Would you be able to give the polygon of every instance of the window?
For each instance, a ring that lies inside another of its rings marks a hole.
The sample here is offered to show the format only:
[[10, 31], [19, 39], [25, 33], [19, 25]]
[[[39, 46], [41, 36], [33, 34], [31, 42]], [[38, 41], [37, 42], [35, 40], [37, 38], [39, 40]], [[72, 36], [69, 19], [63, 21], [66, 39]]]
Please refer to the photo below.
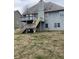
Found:
[[23, 17], [26, 17], [26, 15], [23, 15]]
[[58, 23], [58, 27], [60, 27], [60, 23]]
[[60, 27], [60, 23], [55, 23], [54, 26], [55, 28]]
[[45, 24], [45, 28], [48, 28], [48, 24]]
[[62, 13], [60, 13], [60, 16], [64, 16], [64, 14]]
[[60, 17], [61, 16], [64, 16], [64, 12], [59, 12]]
[[28, 15], [25, 16], [28, 17]]

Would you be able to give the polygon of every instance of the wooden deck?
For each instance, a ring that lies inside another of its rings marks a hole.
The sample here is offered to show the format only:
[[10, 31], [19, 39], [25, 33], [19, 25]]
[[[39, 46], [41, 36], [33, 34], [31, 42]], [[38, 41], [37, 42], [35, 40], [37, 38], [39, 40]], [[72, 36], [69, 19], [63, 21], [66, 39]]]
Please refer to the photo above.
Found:
[[33, 23], [29, 24], [25, 24], [23, 28], [21, 28], [21, 33], [27, 29], [36, 29], [37, 26], [40, 22], [40, 20], [34, 20]]

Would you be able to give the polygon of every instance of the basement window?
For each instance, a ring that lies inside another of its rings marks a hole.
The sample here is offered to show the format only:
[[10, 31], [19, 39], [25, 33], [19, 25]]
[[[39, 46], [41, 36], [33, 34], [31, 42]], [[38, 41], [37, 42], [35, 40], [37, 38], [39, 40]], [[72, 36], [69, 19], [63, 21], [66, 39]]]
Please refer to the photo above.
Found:
[[54, 26], [55, 28], [60, 27], [60, 23], [54, 23]]
[[45, 28], [48, 28], [48, 24], [45, 24]]

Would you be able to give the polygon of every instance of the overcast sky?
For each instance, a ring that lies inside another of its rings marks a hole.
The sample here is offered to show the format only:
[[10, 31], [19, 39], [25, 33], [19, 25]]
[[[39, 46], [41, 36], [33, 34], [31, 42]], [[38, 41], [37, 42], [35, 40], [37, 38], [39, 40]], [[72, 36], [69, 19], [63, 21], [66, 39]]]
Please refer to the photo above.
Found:
[[[37, 2], [41, 0], [15, 0], [14, 5], [14, 9], [17, 10], [21, 11], [22, 13], [22, 8], [23, 10], [25, 6], [29, 7], [37, 3], [39, 3]], [[64, 0], [45, 0], [43, 1], [50, 2], [54, 2], [60, 5], [64, 6]]]

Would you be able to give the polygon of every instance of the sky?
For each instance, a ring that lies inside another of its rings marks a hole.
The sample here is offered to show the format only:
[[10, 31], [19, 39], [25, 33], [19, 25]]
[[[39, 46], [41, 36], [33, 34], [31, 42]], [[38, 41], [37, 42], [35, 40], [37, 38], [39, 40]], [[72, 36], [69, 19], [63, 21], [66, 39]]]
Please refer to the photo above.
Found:
[[[28, 7], [26, 8], [30, 7], [35, 4], [39, 2], [41, 0], [14, 0], [14, 10], [20, 10], [18, 11], [23, 12], [25, 7]], [[43, 1], [49, 2], [53, 2], [62, 6], [64, 6], [64, 0], [45, 0]]]

